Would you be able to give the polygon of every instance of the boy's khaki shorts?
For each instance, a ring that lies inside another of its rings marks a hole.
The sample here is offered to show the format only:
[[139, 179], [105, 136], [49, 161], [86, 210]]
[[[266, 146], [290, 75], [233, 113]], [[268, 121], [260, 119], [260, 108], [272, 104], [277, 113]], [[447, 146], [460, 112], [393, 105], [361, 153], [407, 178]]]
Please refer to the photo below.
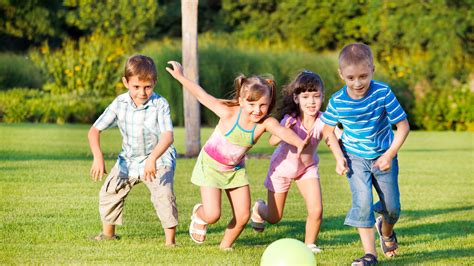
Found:
[[99, 210], [102, 222], [115, 225], [122, 225], [123, 217], [123, 208], [125, 199], [133, 186], [141, 182], [147, 186], [151, 194], [151, 200], [156, 211], [157, 215], [161, 222], [163, 228], [170, 228], [178, 225], [178, 215], [175, 195], [173, 189], [174, 170], [170, 167], [166, 166], [157, 169], [156, 179], [153, 182], [143, 181], [136, 177], [124, 177], [119, 176], [118, 166], [114, 166], [104, 183], [99, 194]]

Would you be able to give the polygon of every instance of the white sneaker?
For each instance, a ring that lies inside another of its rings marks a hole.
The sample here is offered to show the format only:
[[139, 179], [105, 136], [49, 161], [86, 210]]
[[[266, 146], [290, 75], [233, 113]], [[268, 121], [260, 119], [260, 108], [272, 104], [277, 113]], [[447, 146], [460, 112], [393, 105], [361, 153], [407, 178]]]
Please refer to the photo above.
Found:
[[314, 253], [321, 253], [322, 251], [322, 249], [321, 249], [317, 246], [314, 244], [310, 244], [306, 246]]

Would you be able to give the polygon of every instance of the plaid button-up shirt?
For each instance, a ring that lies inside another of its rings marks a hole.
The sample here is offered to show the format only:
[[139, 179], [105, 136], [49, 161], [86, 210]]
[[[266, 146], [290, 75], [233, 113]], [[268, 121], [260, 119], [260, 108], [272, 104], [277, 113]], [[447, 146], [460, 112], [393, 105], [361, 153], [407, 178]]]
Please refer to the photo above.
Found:
[[[159, 141], [161, 133], [167, 131], [173, 131], [169, 105], [166, 99], [154, 92], [149, 100], [141, 106], [137, 107], [130, 96], [128, 92], [118, 96], [107, 108], [101, 116], [96, 121], [93, 126], [102, 131], [113, 126], [118, 126], [123, 139], [122, 146], [122, 151], [119, 153], [117, 162], [120, 170], [120, 176], [125, 177], [131, 176], [136, 177], [144, 175], [144, 169], [146, 160]], [[176, 151], [173, 145], [171, 145], [156, 161], [156, 167], [164, 166], [168, 166], [175, 170], [176, 162]]]

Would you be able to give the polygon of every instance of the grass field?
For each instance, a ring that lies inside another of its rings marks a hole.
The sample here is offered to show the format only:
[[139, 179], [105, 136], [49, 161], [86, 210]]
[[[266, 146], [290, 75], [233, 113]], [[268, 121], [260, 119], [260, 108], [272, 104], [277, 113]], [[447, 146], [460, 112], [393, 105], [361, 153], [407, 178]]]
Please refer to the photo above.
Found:
[[[0, 124], [0, 264], [101, 264], [258, 265], [263, 251], [273, 241], [287, 237], [304, 240], [305, 205], [294, 186], [290, 192], [284, 217], [280, 224], [267, 227], [264, 233], [256, 234], [249, 224], [235, 244], [233, 252], [223, 252], [217, 249], [230, 216], [226, 200], [221, 220], [217, 224], [210, 226], [206, 243], [198, 246], [190, 240], [187, 231], [191, 208], [199, 199], [198, 189], [189, 180], [195, 159], [178, 159], [175, 177], [175, 186], [180, 216], [176, 248], [165, 248], [163, 232], [149, 199], [149, 193], [144, 185], [136, 186], [129, 195], [125, 208], [125, 225], [117, 228], [122, 240], [96, 243], [87, 239], [101, 230], [97, 206], [100, 183], [92, 182], [88, 175], [92, 160], [86, 137], [88, 125], [74, 125]], [[380, 261], [384, 264], [474, 264], [474, 134], [447, 132], [412, 132], [399, 155], [402, 215], [396, 228], [400, 244], [399, 257], [389, 261], [379, 253]], [[363, 253], [355, 229], [343, 226], [343, 221], [350, 204], [350, 194], [347, 181], [335, 174], [333, 157], [323, 143], [320, 148], [320, 170], [324, 202], [324, 219], [318, 243], [325, 251], [315, 256], [319, 264], [348, 264]], [[248, 160], [247, 167], [251, 183], [252, 199], [266, 196], [263, 182], [269, 162], [267, 158], [252, 158]], [[108, 169], [112, 166], [120, 148], [121, 139], [117, 129], [102, 133], [102, 145]], [[184, 152], [184, 129], [178, 128], [175, 133], [175, 143], [179, 154]], [[273, 148], [267, 145], [265, 136], [251, 152], [261, 154], [270, 154]], [[209, 135], [211, 129], [203, 129], [203, 139]]]

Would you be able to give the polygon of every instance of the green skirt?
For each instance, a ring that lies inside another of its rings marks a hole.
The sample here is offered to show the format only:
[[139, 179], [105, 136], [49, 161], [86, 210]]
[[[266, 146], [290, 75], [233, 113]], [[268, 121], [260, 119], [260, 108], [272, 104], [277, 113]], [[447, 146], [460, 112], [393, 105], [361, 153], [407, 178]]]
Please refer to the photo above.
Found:
[[201, 150], [192, 173], [191, 182], [196, 185], [204, 187], [210, 187], [222, 189], [228, 189], [240, 187], [244, 186], [249, 184], [248, 179], [246, 173], [245, 167], [237, 167], [229, 169], [229, 167], [221, 164], [212, 158], [203, 150]]

